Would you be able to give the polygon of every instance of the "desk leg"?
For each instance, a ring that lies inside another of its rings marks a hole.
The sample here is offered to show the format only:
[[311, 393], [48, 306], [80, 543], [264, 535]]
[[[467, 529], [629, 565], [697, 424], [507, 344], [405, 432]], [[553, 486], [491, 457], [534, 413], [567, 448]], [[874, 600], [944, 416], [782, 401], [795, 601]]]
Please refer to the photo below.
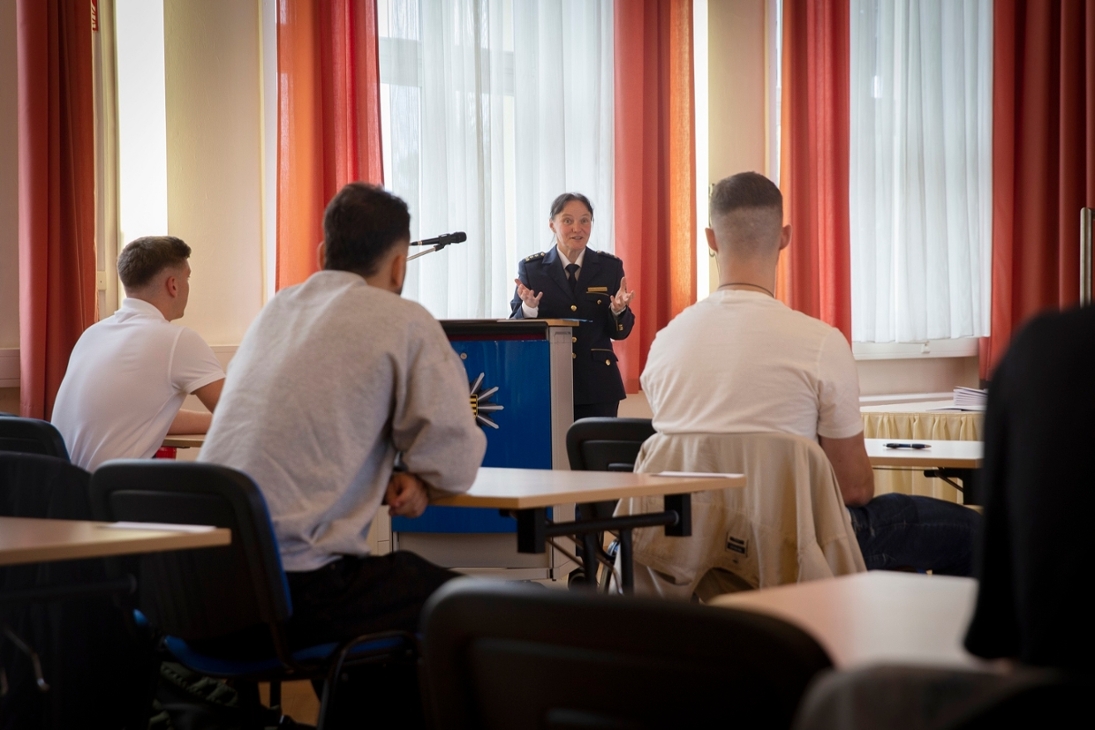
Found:
[[964, 469], [962, 470], [955, 470], [958, 472], [957, 476], [962, 479], [964, 490], [963, 489], [964, 504], [973, 505], [983, 505], [983, 499], [979, 483], [980, 469]]
[[630, 595], [634, 593], [633, 547], [632, 540], [632, 531], [629, 529], [622, 529], [619, 533], [620, 565], [621, 567], [621, 587], [622, 593]]
[[[982, 501], [979, 486], [980, 469], [968, 469], [947, 467], [927, 470], [923, 472], [925, 477], [932, 478], [940, 478], [958, 490], [963, 496], [963, 504], [970, 505], [981, 505]], [[953, 479], [961, 480], [961, 485], [955, 483]]]
[[664, 533], [668, 536], [691, 536], [692, 532], [691, 509], [691, 494], [678, 494], [674, 495], [665, 495], [664, 500], [664, 507], [667, 512], [672, 511], [677, 513], [678, 519], [677, 524], [666, 525]]
[[540, 554], [546, 552], [547, 525], [546, 508], [536, 508], [516, 511], [517, 526], [518, 552]]

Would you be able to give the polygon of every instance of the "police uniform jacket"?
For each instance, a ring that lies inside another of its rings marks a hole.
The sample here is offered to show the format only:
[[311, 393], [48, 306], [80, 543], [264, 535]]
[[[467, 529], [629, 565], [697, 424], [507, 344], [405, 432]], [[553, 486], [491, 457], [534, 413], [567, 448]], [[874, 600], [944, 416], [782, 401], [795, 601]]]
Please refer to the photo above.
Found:
[[[573, 387], [575, 404], [605, 403], [625, 399], [625, 390], [611, 341], [625, 339], [630, 333], [636, 319], [629, 306], [617, 317], [612, 314], [610, 306], [612, 296], [617, 292], [624, 274], [622, 260], [612, 255], [587, 248], [578, 275], [577, 296], [573, 293], [556, 246], [549, 251], [532, 255], [518, 264], [518, 277], [525, 286], [542, 295], [538, 310], [538, 318], [566, 318], [582, 320], [574, 332], [573, 351]], [[511, 318], [523, 318], [522, 300], [515, 292], [511, 305]]]

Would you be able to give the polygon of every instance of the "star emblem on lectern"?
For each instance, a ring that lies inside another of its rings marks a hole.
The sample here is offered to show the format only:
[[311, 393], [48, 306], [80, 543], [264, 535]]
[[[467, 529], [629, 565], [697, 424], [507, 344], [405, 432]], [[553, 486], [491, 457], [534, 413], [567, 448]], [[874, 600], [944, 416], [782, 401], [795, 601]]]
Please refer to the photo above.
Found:
[[478, 423], [496, 429], [500, 427], [493, 421], [489, 414], [503, 410], [504, 406], [489, 401], [500, 390], [497, 386], [484, 390], [483, 383], [486, 374], [481, 372], [474, 383], [470, 385], [470, 402], [473, 413]]

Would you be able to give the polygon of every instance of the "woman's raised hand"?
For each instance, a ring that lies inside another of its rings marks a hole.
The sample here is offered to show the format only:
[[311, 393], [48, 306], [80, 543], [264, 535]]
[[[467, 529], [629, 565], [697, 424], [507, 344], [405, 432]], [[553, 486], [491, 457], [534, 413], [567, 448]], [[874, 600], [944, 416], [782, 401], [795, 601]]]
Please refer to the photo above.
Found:
[[537, 309], [544, 292], [536, 294], [530, 288], [525, 286], [519, 279], [514, 279], [517, 286], [517, 293], [525, 305], [532, 309]]
[[628, 291], [626, 285], [626, 277], [622, 277], [619, 290], [612, 298], [610, 305], [613, 314], [618, 315], [622, 313], [629, 305], [635, 293], [634, 291]]

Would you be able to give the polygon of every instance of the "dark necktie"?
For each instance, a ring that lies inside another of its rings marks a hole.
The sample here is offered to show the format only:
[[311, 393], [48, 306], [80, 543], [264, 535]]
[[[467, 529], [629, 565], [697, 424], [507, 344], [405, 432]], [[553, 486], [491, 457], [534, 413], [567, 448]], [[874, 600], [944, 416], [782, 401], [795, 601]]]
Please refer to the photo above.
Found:
[[572, 292], [576, 298], [578, 293], [577, 276], [580, 267], [574, 263], [570, 263], [565, 268]]

